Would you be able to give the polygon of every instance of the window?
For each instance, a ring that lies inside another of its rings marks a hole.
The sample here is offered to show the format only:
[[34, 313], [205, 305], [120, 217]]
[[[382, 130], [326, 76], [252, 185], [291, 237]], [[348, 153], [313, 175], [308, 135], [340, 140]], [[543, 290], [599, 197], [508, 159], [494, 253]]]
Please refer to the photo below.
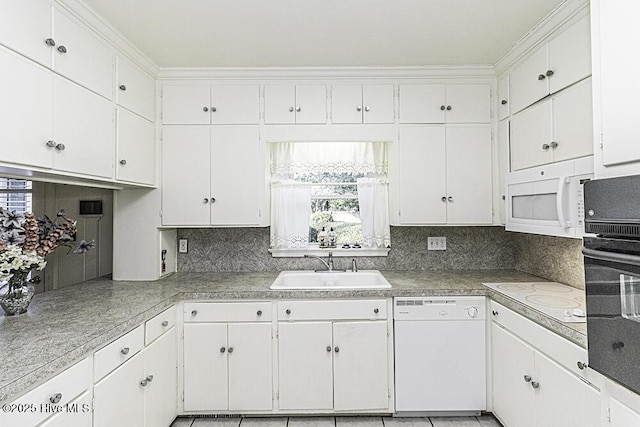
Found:
[[[356, 143], [344, 142], [271, 143], [271, 250], [318, 248], [318, 236], [323, 227], [327, 233], [332, 227], [336, 235], [336, 247], [387, 248], [390, 243], [389, 238], [387, 164], [387, 145], [382, 142]], [[370, 190], [377, 186], [377, 191]]]
[[21, 214], [32, 211], [33, 207], [32, 182], [31, 181], [8, 178], [0, 178], [0, 207]]

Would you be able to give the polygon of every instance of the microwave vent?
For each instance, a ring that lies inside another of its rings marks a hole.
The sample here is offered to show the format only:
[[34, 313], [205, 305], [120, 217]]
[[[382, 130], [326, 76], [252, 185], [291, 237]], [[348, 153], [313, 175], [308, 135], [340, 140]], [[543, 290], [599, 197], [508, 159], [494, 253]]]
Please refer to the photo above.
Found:
[[585, 232], [606, 236], [633, 237], [640, 237], [640, 224], [621, 224], [603, 223], [587, 222], [585, 225]]

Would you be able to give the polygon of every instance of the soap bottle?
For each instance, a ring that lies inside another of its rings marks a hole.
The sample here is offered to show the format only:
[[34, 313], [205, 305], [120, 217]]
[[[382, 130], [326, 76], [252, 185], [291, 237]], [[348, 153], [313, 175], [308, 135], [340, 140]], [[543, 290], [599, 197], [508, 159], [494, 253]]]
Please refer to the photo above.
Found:
[[330, 248], [334, 248], [336, 247], [336, 243], [337, 235], [333, 228], [332, 226], [328, 234], [328, 245]]
[[325, 248], [327, 245], [327, 233], [324, 226], [322, 229], [318, 234], [318, 239], [319, 247], [321, 248]]

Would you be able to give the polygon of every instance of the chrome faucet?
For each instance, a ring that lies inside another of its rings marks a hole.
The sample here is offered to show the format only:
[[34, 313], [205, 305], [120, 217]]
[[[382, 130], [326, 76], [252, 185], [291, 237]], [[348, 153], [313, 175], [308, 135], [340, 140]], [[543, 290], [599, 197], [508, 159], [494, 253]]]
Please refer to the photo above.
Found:
[[329, 271], [333, 271], [334, 269], [333, 255], [332, 251], [328, 251], [328, 260], [326, 261], [321, 258], [321, 257], [315, 255], [309, 254], [305, 254], [304, 257], [307, 258], [314, 258], [320, 260], [326, 267], [328, 272]]

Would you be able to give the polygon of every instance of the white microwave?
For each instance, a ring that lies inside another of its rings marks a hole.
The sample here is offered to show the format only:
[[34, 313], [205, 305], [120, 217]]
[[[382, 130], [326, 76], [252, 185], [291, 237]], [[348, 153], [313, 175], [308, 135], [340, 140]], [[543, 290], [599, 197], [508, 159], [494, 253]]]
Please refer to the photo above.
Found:
[[584, 182], [593, 178], [593, 156], [578, 159], [565, 161], [509, 173], [506, 178], [506, 230], [563, 237], [580, 238], [584, 235], [584, 197], [583, 186]]

